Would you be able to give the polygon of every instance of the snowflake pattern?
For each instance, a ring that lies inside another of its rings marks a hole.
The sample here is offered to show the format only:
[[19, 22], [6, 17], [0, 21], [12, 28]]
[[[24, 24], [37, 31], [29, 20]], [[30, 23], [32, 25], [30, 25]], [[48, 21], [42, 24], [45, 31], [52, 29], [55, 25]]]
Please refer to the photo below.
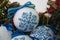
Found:
[[34, 28], [36, 24], [38, 24], [37, 20], [37, 16], [35, 15], [31, 12], [27, 13], [28, 12], [23, 12], [22, 17], [18, 19], [20, 20], [19, 27], [24, 28], [26, 28], [24, 30], [28, 31], [26, 30], [30, 31], [28, 30], [33, 30], [33, 28]]
[[40, 40], [44, 40], [53, 39], [52, 36], [53, 38], [52, 34], [48, 33], [51, 32], [50, 29], [45, 27], [46, 26], [42, 27], [43, 26], [39, 27], [37, 28], [39, 29], [34, 30], [30, 36], [37, 38]]

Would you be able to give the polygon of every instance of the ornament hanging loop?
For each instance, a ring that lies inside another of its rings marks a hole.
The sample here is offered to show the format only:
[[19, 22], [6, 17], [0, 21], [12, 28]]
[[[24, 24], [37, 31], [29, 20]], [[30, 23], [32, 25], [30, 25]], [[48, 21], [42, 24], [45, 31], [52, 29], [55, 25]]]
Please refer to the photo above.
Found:
[[19, 7], [7, 9], [9, 10], [6, 12], [8, 12], [8, 16], [6, 17], [11, 18], [12, 18], [16, 12], [16, 11], [25, 7], [33, 8], [34, 10], [35, 6], [34, 4], [33, 4], [29, 1], [23, 5], [19, 6]]

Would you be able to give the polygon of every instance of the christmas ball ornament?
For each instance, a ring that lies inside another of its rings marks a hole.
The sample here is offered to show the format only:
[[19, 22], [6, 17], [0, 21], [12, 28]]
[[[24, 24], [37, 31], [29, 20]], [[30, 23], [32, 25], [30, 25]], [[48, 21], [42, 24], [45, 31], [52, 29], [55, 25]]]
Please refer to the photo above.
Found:
[[21, 36], [17, 36], [13, 38], [11, 39], [13, 40], [32, 40], [29, 36], [25, 35], [19, 35]]
[[7, 30], [5, 26], [0, 26], [0, 40], [11, 40], [11, 32]]
[[37, 29], [32, 32], [30, 36], [33, 37], [38, 38], [40, 40], [54, 40], [54, 36], [55, 38], [53, 31], [49, 28], [44, 25], [43, 26], [39, 26]]
[[[33, 4], [35, 5], [35, 9], [38, 13], [41, 12], [43, 13], [47, 11], [47, 8], [51, 7], [48, 5], [47, 6], [48, 0], [41, 0], [43, 1], [39, 0], [14, 0], [12, 1], [10, 0], [11, 4], [13, 2], [17, 2], [21, 4], [19, 5], [22, 5], [29, 1]], [[43, 5], [42, 6], [42, 4], [43, 4]]]
[[23, 8], [17, 11], [13, 19], [14, 25], [15, 25], [17, 29], [27, 32], [32, 31], [34, 29], [36, 29], [34, 28], [38, 25], [39, 21], [39, 17], [38, 14], [34, 9], [26, 7]]

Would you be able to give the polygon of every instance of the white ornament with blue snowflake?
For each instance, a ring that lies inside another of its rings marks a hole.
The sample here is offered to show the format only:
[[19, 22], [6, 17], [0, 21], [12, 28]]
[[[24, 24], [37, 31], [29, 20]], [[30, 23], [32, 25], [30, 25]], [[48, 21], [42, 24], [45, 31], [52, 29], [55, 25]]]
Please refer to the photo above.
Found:
[[56, 40], [54, 39], [55, 37], [55, 36], [52, 30], [49, 28], [43, 25], [44, 26], [40, 26], [32, 32], [30, 36], [38, 39], [39, 40]]
[[29, 36], [25, 35], [19, 35], [21, 36], [17, 36], [13, 38], [11, 39], [13, 40], [32, 40]]
[[31, 31], [35, 29], [39, 22], [39, 18], [38, 14], [34, 9], [26, 7], [23, 8], [17, 11], [14, 17], [13, 22], [14, 20], [14, 25], [15, 25], [17, 29], [22, 30], [26, 32], [27, 32]]

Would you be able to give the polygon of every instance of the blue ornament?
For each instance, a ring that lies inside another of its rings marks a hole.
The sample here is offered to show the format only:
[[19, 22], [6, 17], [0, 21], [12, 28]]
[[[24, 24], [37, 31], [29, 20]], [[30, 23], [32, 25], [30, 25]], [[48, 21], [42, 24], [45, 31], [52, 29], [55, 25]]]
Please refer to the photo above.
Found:
[[49, 26], [46, 27], [49, 27], [54, 33], [55, 35], [57, 32], [57, 31], [54, 26], [47, 25]]
[[44, 25], [40, 26], [31, 33], [30, 36], [38, 39], [39, 40], [55, 40], [55, 36], [52, 30]]

